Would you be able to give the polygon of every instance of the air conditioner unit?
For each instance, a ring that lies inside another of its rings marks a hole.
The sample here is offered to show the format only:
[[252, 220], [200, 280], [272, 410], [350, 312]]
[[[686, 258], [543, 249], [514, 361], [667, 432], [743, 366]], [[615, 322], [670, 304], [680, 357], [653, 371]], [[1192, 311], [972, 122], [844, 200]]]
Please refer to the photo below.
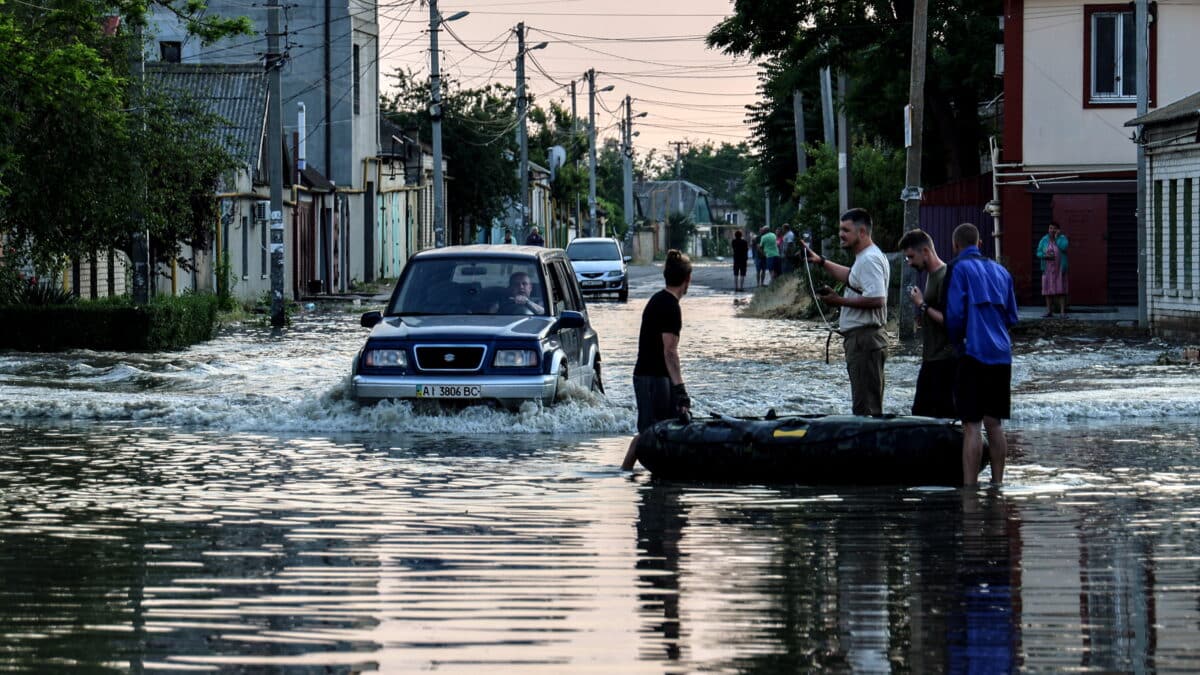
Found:
[[253, 219], [257, 222], [267, 222], [270, 210], [270, 202], [263, 200], [255, 202], [253, 209]]

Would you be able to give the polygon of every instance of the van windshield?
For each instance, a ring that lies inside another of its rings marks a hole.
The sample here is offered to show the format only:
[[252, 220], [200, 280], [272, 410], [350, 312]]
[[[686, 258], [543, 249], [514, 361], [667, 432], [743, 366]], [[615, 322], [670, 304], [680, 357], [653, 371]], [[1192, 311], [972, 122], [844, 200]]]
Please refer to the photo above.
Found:
[[399, 291], [388, 308], [387, 315], [442, 315], [487, 314], [546, 315], [545, 286], [535, 262], [525, 259], [471, 258], [439, 258], [410, 260]]
[[611, 241], [594, 241], [592, 242], [574, 242], [568, 245], [566, 252], [571, 261], [609, 261], [621, 259], [620, 252], [616, 243]]

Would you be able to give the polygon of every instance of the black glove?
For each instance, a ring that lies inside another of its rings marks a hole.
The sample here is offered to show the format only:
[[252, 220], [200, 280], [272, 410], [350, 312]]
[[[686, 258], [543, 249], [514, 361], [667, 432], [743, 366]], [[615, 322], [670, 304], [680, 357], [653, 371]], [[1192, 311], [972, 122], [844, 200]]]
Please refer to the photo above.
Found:
[[684, 383], [679, 383], [671, 385], [671, 395], [674, 406], [677, 410], [691, 407], [691, 402]]

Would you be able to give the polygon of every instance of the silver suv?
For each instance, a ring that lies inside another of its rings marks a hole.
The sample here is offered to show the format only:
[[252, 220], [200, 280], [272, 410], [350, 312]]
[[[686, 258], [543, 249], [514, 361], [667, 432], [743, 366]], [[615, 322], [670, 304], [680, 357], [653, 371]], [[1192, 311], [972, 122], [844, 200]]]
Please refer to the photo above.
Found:
[[620, 244], [616, 239], [600, 237], [576, 238], [567, 246], [566, 253], [571, 260], [581, 289], [585, 294], [596, 294], [615, 293], [623, 303], [628, 297], [628, 278], [626, 264], [631, 260], [631, 256], [623, 256]]

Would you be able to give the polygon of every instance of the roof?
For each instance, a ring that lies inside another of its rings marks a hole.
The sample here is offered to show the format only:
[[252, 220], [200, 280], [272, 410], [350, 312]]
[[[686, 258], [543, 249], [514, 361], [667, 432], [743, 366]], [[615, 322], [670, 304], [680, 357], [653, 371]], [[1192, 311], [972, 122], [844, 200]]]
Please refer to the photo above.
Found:
[[423, 258], [434, 257], [447, 257], [464, 256], [494, 258], [530, 257], [551, 258], [564, 255], [562, 249], [548, 248], [540, 246], [474, 244], [422, 250], [414, 256]]
[[231, 152], [252, 167], [257, 165], [266, 119], [266, 109], [268, 97], [267, 79], [262, 64], [205, 64], [158, 62], [146, 62], [145, 67], [146, 79], [155, 81], [168, 93], [188, 96], [204, 104], [208, 110], [224, 119], [227, 124], [221, 127], [221, 143]]
[[1160, 124], [1200, 116], [1200, 91], [1140, 117], [1133, 119], [1125, 123], [1125, 127]]

